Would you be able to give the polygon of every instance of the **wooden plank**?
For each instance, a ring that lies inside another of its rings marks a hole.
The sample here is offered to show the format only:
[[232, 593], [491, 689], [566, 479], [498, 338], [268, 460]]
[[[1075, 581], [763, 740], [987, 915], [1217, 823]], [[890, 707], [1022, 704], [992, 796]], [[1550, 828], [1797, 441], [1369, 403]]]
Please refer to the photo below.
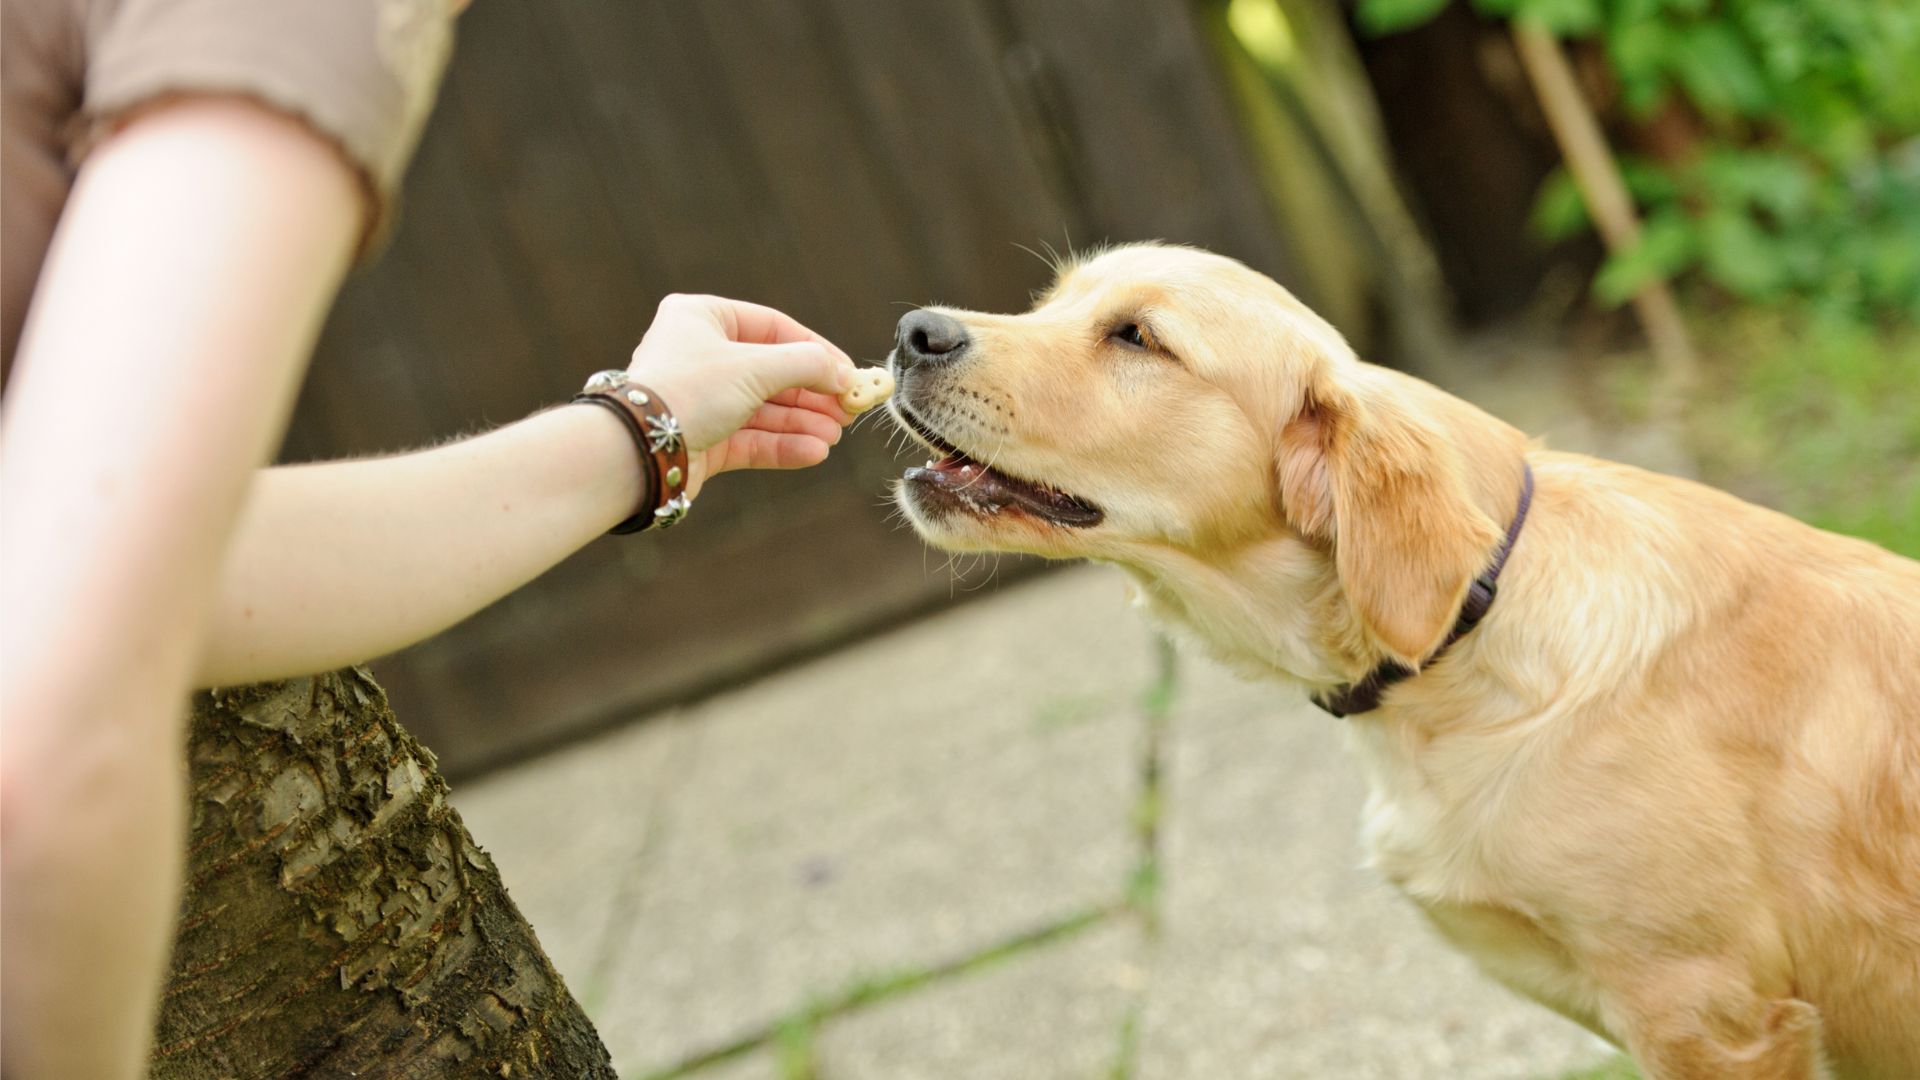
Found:
[[1064, 127], [1082, 178], [1093, 235], [1076, 241], [1159, 239], [1198, 244], [1236, 257], [1286, 283], [1291, 262], [1262, 195], [1210, 55], [1196, 31], [1193, 13], [1184, 5], [1067, 0], [1036, 4], [991, 0], [1011, 32], [1039, 55], [1046, 86], [1058, 87], [1060, 115], [1051, 119]]
[[892, 166], [883, 174], [882, 188], [889, 201], [888, 221], [905, 239], [920, 271], [923, 293], [893, 295], [888, 298], [914, 304], [938, 301], [984, 310], [1018, 310], [1051, 275], [1047, 267], [1022, 248], [1060, 242], [1076, 215], [1061, 200], [1047, 163], [1029, 148], [1023, 109], [1005, 80], [995, 76], [1007, 59], [1005, 46], [976, 5], [936, 3], [871, 5], [860, 0], [834, 0], [818, 8], [831, 22], [835, 47], [830, 56], [854, 103], [865, 157]]
[[[865, 154], [855, 112], [837, 75], [829, 35], [812, 6], [779, 0], [737, 0], [731, 3], [696, 5], [706, 26], [713, 92], [729, 101], [739, 126], [723, 135], [740, 141], [764, 185], [770, 206], [802, 258], [786, 269], [810, 283], [824, 306], [821, 330], [868, 354], [888, 341], [896, 314], [887, 310], [881, 297], [921, 288], [920, 262], [908, 249], [897, 224], [885, 221], [885, 164]], [[889, 291], [877, 293], [874, 285], [888, 282]]]
[[546, 13], [523, 3], [477, 5], [465, 18], [462, 62], [455, 65], [447, 103], [457, 110], [469, 169], [495, 231], [496, 259], [512, 283], [521, 318], [532, 330], [534, 348], [521, 357], [501, 358], [501, 368], [513, 370], [527, 389], [519, 411], [570, 394], [591, 370], [623, 364], [647, 322], [659, 288], [625, 234], [614, 211], [615, 199], [592, 160], [601, 133], [581, 122], [577, 94], [570, 92], [571, 58], [550, 48]]
[[718, 292], [816, 315], [825, 308], [820, 296], [794, 268], [806, 264], [748, 146], [737, 134], [741, 123], [729, 96], [718, 92], [715, 64], [705, 22], [693, 5], [636, 3], [611, 5], [564, 4], [556, 7], [585, 97], [576, 104], [592, 114], [599, 136], [592, 149], [606, 175], [618, 177], [617, 211], [648, 261], [661, 268], [663, 290]]

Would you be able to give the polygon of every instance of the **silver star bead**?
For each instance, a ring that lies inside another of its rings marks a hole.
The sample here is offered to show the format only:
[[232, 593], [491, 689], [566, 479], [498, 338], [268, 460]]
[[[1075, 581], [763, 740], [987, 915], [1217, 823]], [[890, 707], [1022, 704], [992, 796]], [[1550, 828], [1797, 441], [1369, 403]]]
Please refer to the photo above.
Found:
[[646, 421], [651, 449], [656, 452], [674, 452], [681, 446], [682, 434], [676, 418], [670, 414], [662, 416], [647, 416]]
[[668, 528], [680, 522], [690, 510], [691, 500], [683, 494], [669, 500], [655, 510], [655, 526], [659, 528]]
[[626, 383], [626, 372], [614, 368], [597, 372], [590, 376], [585, 385], [585, 390], [589, 392], [610, 391], [616, 390]]

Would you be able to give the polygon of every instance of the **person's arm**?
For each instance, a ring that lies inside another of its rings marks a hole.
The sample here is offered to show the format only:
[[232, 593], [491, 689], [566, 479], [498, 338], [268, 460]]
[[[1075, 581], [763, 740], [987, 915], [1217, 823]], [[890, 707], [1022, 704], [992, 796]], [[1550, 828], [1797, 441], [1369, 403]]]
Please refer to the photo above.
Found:
[[[199, 676], [202, 685], [221, 685], [324, 670], [373, 658], [429, 637], [533, 579], [634, 511], [641, 490], [639, 458], [623, 424], [599, 408], [561, 407], [462, 442], [395, 457], [268, 469], [257, 477], [223, 571], [220, 595]], [[676, 409], [690, 440], [690, 493], [712, 474], [740, 468], [797, 468], [822, 461], [849, 418], [831, 397], [801, 389], [776, 389], [787, 381], [837, 389], [849, 361], [776, 312], [714, 298], [677, 298], [665, 304], [630, 370]], [[767, 329], [727, 327], [726, 315], [764, 312]], [[753, 331], [799, 347], [741, 345], [733, 339]], [[704, 445], [743, 419], [746, 425], [711, 446]]]
[[223, 552], [250, 479], [280, 438], [301, 372], [364, 221], [358, 180], [333, 150], [296, 123], [233, 99], [188, 99], [151, 109], [95, 149], [77, 179], [38, 286], [0, 423], [0, 594], [0, 716], [6, 748], [0, 771], [4, 981], [4, 1072], [9, 1076], [115, 1078], [141, 1075], [176, 908], [184, 813], [183, 716]]

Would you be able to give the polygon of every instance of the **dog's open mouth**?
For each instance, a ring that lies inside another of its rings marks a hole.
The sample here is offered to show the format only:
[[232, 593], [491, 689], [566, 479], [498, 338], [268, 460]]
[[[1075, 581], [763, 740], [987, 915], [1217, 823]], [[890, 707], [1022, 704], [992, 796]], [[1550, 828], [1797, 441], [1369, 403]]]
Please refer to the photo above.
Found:
[[1018, 478], [974, 460], [941, 437], [896, 398], [892, 409], [908, 430], [943, 456], [906, 470], [903, 479], [923, 497], [936, 503], [982, 515], [996, 515], [1010, 509], [1065, 527], [1085, 528], [1100, 524], [1105, 513], [1086, 500], [1045, 483]]

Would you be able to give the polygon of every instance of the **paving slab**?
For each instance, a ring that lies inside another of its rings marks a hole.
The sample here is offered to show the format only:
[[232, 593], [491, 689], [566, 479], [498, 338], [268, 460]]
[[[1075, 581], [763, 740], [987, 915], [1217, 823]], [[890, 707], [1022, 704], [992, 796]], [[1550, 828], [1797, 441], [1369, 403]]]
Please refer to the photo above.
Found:
[[578, 890], [628, 888], [631, 900], [606, 943], [611, 980], [592, 1012], [623, 1074], [642, 1075], [766, 1029], [783, 1017], [867, 980], [949, 963], [1119, 897], [1136, 855], [1129, 815], [1138, 788], [1139, 692], [1152, 677], [1152, 635], [1131, 613], [1117, 578], [1079, 567], [986, 598], [684, 711], [688, 744], [666, 778], [656, 842], [641, 866], [605, 883], [581, 875]]
[[1182, 653], [1178, 700], [1166, 734], [1167, 762], [1163, 792], [1162, 935], [1153, 954], [1140, 1029], [1140, 1080], [1299, 1078], [1545, 1078], [1605, 1060], [1609, 1052], [1592, 1034], [1490, 983], [1428, 930], [1414, 908], [1364, 868], [1357, 830], [1364, 786], [1335, 721], [1283, 687], [1246, 682], [1198, 657]]
[[1116, 915], [1068, 939], [1035, 947], [828, 1023], [817, 1042], [822, 1076], [837, 1080], [998, 1080], [1032, 1078], [1093, 1080], [1112, 1076], [1119, 1057], [1123, 1025], [1143, 983], [1143, 936], [1137, 919]]
[[635, 884], [634, 870], [646, 845], [668, 769], [688, 729], [668, 716], [628, 727], [540, 758], [531, 764], [454, 786], [451, 799], [478, 843], [492, 855], [508, 891], [578, 1000], [592, 1014], [602, 997], [607, 972], [604, 944], [615, 915]]

